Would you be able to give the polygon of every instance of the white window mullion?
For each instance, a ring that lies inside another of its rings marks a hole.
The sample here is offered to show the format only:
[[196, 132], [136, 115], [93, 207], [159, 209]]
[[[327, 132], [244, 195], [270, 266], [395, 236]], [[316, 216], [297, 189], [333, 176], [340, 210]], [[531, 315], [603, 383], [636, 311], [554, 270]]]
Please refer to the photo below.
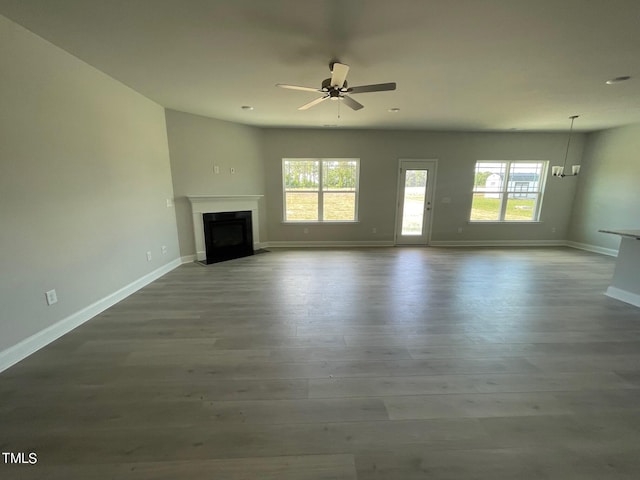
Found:
[[324, 221], [323, 197], [324, 173], [324, 161], [321, 159], [319, 159], [319, 179], [318, 202], [318, 221]]
[[544, 188], [545, 190], [548, 162], [544, 162], [541, 166], [539, 176], [539, 181], [537, 185], [536, 198], [534, 213], [536, 221], [539, 221], [541, 211], [543, 196]]
[[501, 199], [501, 203], [499, 219], [501, 221], [505, 221], [506, 213], [509, 188], [508, 187], [510, 179], [510, 170], [511, 162], [507, 161], [505, 164], [505, 178], [503, 184]]
[[285, 166], [287, 161], [284, 159], [282, 161], [282, 196], [283, 200], [282, 204], [282, 218], [287, 222], [287, 196], [286, 173]]
[[540, 204], [540, 193], [538, 192], [537, 191], [536, 196], [533, 212], [533, 220], [537, 221], [539, 220]]
[[[355, 221], [359, 218], [358, 214], [359, 196], [359, 189], [360, 188], [356, 187], [355, 192], [355, 200], [354, 221]], [[359, 163], [359, 160], [356, 164], [356, 169], [355, 174], [356, 176], [355, 183], [358, 187], [359, 185], [360, 161]]]

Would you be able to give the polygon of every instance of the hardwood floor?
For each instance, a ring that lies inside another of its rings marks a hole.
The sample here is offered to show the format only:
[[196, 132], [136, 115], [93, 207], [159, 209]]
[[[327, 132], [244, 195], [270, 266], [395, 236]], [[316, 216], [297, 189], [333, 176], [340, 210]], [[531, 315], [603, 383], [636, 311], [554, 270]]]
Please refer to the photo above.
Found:
[[0, 374], [0, 451], [37, 453], [37, 465], [0, 465], [0, 479], [255, 479], [268, 480], [559, 479], [637, 479], [640, 475], [640, 309], [603, 296], [615, 266], [612, 258], [564, 248], [516, 249], [383, 248], [342, 250], [280, 250], [210, 266], [185, 264], [12, 368]]

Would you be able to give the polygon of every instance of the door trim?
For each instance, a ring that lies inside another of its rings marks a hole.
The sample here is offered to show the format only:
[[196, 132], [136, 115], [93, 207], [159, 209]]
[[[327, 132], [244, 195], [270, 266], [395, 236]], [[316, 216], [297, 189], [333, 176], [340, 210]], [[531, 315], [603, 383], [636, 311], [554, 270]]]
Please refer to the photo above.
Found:
[[398, 173], [396, 199], [394, 234], [394, 246], [411, 246], [411, 244], [398, 244], [399, 228], [400, 205], [402, 200], [401, 193], [403, 190], [401, 183], [403, 178], [402, 169], [411, 168], [412, 163], [417, 167], [425, 167], [426, 163], [429, 171], [427, 189], [429, 195], [426, 200], [431, 202], [431, 211], [426, 226], [427, 230], [424, 242], [413, 244], [415, 246], [426, 246], [430, 244], [435, 206], [434, 200], [435, 196], [438, 159], [422, 159], [398, 158]]

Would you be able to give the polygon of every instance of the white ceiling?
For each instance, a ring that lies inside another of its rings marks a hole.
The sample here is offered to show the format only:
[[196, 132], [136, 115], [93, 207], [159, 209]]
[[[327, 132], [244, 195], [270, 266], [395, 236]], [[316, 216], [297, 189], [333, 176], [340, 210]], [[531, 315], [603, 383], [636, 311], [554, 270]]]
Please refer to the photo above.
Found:
[[[374, 128], [491, 131], [511, 130], [540, 131], [568, 130], [568, 115], [579, 114], [574, 129], [587, 131], [640, 122], [640, 0], [0, 0], [0, 13], [166, 107], [211, 117], [259, 126], [316, 127], [329, 124], [347, 128]], [[353, 112], [340, 102], [325, 102], [305, 112], [296, 109], [316, 97], [314, 93], [276, 89], [276, 82], [319, 87], [322, 80], [330, 76], [328, 64], [332, 57], [350, 65], [349, 86], [397, 81], [397, 91], [353, 95], [366, 108]], [[632, 80], [609, 87], [605, 80], [622, 75], [632, 75]], [[254, 111], [241, 110], [242, 105], [254, 106]], [[392, 107], [401, 108], [399, 113], [388, 113]]]

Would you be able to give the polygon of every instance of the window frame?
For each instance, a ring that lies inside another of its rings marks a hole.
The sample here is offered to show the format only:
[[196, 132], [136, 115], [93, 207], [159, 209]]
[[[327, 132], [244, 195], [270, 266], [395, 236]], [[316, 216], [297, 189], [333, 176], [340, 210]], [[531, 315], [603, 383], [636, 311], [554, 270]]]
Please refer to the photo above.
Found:
[[[540, 223], [540, 217], [548, 173], [549, 160], [478, 160], [474, 164], [474, 179], [471, 192], [471, 203], [468, 218], [468, 223], [481, 224], [488, 224], [492, 223], [505, 224], [531, 224]], [[536, 191], [528, 192], [519, 191], [515, 188], [517, 181], [514, 181], [514, 188], [509, 189], [512, 164], [541, 164], [540, 178], [538, 182], [538, 187]], [[484, 190], [476, 190], [475, 179], [478, 163], [489, 164], [504, 165], [505, 177], [502, 183], [502, 188], [490, 191]], [[494, 193], [500, 195], [500, 207], [498, 219], [486, 220], [482, 220], [472, 219], [474, 195], [480, 193]], [[536, 199], [533, 210], [532, 219], [528, 220], [521, 220], [505, 219], [509, 197], [510, 194], [518, 195], [523, 193], [536, 195]]]
[[[307, 157], [303, 158], [282, 158], [281, 169], [282, 177], [282, 213], [283, 223], [292, 224], [339, 224], [358, 223], [359, 201], [360, 158], [340, 157]], [[310, 161], [318, 162], [318, 174], [319, 180], [317, 190], [311, 191], [317, 194], [318, 206], [318, 220], [293, 220], [287, 219], [287, 195], [285, 162], [297, 162]], [[324, 220], [324, 197], [325, 193], [329, 194], [343, 192], [339, 190], [324, 191], [324, 162], [337, 162], [335, 161], [351, 162], [355, 162], [355, 190], [343, 190], [347, 193], [354, 193], [354, 218], [351, 220]]]

